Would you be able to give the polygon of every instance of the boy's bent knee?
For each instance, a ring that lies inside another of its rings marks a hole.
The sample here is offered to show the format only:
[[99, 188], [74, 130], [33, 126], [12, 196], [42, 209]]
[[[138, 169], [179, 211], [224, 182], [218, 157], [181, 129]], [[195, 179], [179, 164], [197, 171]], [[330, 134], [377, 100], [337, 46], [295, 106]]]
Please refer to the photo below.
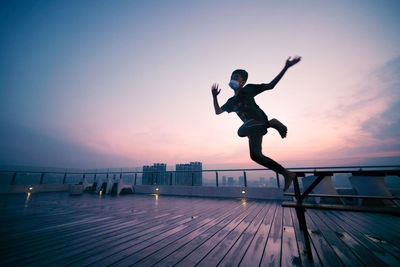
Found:
[[261, 160], [262, 157], [263, 156], [257, 153], [251, 152], [250, 155], [250, 157], [253, 161], [258, 162]]

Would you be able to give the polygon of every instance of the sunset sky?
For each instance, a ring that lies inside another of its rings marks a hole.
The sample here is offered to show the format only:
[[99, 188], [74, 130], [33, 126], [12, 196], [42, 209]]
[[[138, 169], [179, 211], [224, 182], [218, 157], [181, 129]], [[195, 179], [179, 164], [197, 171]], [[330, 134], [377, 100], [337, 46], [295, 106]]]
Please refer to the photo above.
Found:
[[250, 160], [247, 138], [240, 138], [236, 133], [242, 122], [235, 113], [215, 115], [211, 95], [211, 85], [217, 81], [222, 89], [219, 99], [221, 105], [234, 94], [228, 85], [231, 72], [239, 67], [249, 71], [248, 83], [268, 83], [281, 71], [288, 56], [302, 56], [302, 61], [289, 70], [276, 87], [257, 96], [256, 101], [270, 119], [276, 118], [289, 127], [288, 137], [283, 140], [273, 128], [263, 138], [263, 153], [289, 167], [310, 166], [400, 164], [400, 1], [183, 1], [1, 1], [0, 9], [0, 165], [19, 165], [86, 168], [131, 167], [161, 162], [171, 165], [201, 160], [205, 167], [258, 167]]

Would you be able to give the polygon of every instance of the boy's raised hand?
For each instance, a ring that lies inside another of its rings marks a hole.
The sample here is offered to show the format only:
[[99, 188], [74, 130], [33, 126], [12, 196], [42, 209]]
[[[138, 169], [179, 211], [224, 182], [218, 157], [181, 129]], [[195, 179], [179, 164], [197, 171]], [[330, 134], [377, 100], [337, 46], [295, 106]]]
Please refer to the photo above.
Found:
[[212, 88], [212, 94], [215, 98], [220, 92], [222, 90], [218, 88], [218, 84], [216, 83], [214, 83], [211, 88]]
[[288, 68], [298, 63], [301, 59], [301, 57], [293, 57], [295, 58], [289, 57], [286, 62], [286, 65], [284, 65]]

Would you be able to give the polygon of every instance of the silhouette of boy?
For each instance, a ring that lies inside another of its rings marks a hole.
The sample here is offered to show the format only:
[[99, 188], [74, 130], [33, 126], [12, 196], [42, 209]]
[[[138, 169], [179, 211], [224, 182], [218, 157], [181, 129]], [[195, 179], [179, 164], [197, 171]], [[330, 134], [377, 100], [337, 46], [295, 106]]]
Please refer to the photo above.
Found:
[[285, 66], [281, 72], [269, 83], [265, 84], [248, 84], [244, 86], [248, 78], [248, 74], [245, 70], [239, 69], [233, 71], [229, 85], [234, 91], [234, 96], [228, 99], [226, 103], [220, 107], [218, 103], [217, 96], [220, 92], [220, 90], [215, 82], [212, 86], [213, 101], [216, 114], [218, 115], [224, 112], [235, 112], [244, 123], [238, 130], [239, 137], [248, 137], [249, 141], [250, 155], [251, 159], [261, 165], [283, 175], [285, 180], [284, 191], [288, 189], [296, 174], [286, 169], [278, 163], [262, 154], [262, 138], [267, 133], [267, 129], [271, 127], [277, 130], [282, 138], [286, 138], [288, 128], [276, 119], [269, 120], [266, 115], [255, 102], [254, 97], [264, 91], [273, 89], [283, 76], [288, 69], [300, 61], [302, 57], [289, 57], [286, 62]]

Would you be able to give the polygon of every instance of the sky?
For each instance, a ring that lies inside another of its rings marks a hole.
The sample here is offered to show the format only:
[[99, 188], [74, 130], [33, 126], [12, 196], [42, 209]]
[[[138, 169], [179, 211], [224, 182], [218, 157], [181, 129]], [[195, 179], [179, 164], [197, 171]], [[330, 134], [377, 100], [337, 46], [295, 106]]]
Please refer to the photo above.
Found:
[[268, 83], [280, 72], [289, 56], [302, 56], [302, 61], [290, 69], [274, 89], [257, 96], [255, 100], [270, 119], [276, 118], [288, 126], [288, 136], [283, 140], [273, 128], [263, 138], [263, 153], [289, 167], [400, 164], [400, 15], [400, 1], [228, 1], [100, 1], [1, 1], [0, 10], [0, 165], [14, 165], [83, 168], [132, 167], [161, 162], [171, 166], [192, 161], [201, 161], [205, 168], [236, 168], [261, 167], [250, 160], [247, 138], [240, 138], [236, 133], [242, 122], [235, 113], [215, 115], [210, 86], [216, 81], [222, 89], [218, 97], [221, 105], [234, 94], [228, 85], [231, 72], [239, 67], [249, 72], [248, 83]]

